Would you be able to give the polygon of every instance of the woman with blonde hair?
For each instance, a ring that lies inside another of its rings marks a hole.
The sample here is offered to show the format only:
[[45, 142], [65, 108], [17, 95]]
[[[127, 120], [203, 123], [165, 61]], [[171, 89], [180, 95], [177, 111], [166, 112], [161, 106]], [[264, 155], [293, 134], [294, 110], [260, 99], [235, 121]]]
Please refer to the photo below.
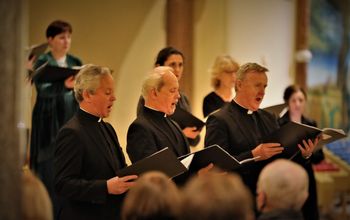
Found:
[[205, 118], [212, 112], [222, 107], [226, 103], [230, 102], [234, 95], [233, 89], [235, 84], [236, 78], [236, 73], [239, 67], [239, 64], [233, 60], [231, 56], [227, 55], [219, 55], [216, 59], [211, 70], [212, 77], [211, 82], [214, 91], [210, 92], [203, 100], [203, 114]]

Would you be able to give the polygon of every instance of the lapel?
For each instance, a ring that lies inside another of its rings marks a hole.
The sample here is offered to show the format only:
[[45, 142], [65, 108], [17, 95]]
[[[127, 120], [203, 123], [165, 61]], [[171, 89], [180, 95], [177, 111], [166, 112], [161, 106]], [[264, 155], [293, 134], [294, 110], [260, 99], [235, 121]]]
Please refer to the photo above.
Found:
[[115, 149], [117, 154], [116, 156], [120, 161], [121, 165], [124, 167], [126, 164], [123, 152], [121, 148], [115, 132], [111, 126], [104, 122], [104, 125], [109, 135], [112, 139], [114, 148]]
[[102, 133], [101, 129], [99, 126], [98, 118], [79, 109], [78, 113], [78, 117], [86, 132], [91, 141], [94, 143], [89, 146], [97, 149], [97, 150], [101, 152], [101, 153], [107, 161], [110, 166], [115, 173], [117, 169], [115, 162], [112, 158], [110, 153], [107, 148], [103, 146], [105, 142], [105, 138]]
[[[227, 110], [231, 113], [228, 114], [232, 121], [234, 121], [233, 125], [237, 125], [235, 126], [245, 138], [243, 139], [248, 140], [249, 140], [250, 144], [259, 144], [251, 138], [257, 135], [252, 131], [251, 127], [247, 126], [247, 123], [242, 123], [241, 116], [242, 116], [242, 107], [233, 101], [230, 103], [232, 104], [225, 106], [229, 109]], [[233, 129], [234, 132], [237, 132], [236, 129]], [[247, 114], [248, 113], [243, 113], [243, 114]]]
[[[175, 121], [170, 118], [169, 119], [169, 123], [170, 123], [178, 130], [181, 135], [181, 137], [184, 144], [185, 142], [184, 150], [185, 148], [186, 154], [190, 153], [189, 143], [187, 139], [184, 135], [181, 128], [180, 127]], [[182, 153], [177, 151], [179, 150], [176, 147], [176, 150], [179, 154], [180, 155], [182, 156]]]
[[[179, 151], [181, 150], [177, 148], [177, 145], [172, 135], [173, 134], [170, 134], [168, 129], [164, 129], [160, 120], [165, 120], [162, 118], [158, 116], [156, 111], [146, 108], [148, 107], [144, 107], [144, 115], [147, 121], [148, 120], [150, 122], [157, 131], [155, 131], [163, 134], [162, 136], [166, 137], [167, 141], [168, 142], [172, 145], [170, 146], [159, 146], [162, 147], [170, 147], [178, 154], [176, 155], [181, 155], [183, 154]], [[172, 123], [171, 121], [168, 122]]]

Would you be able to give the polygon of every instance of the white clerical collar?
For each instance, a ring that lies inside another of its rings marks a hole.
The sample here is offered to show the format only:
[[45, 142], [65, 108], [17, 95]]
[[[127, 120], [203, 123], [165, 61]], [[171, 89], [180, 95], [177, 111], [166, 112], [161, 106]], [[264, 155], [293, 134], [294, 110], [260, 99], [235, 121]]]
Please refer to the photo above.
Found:
[[[89, 114], [94, 115], [92, 114], [81, 107], [80, 108], [81, 110]], [[101, 122], [103, 118], [99, 117], [98, 120], [98, 122]], [[96, 117], [98, 117], [97, 115]]]
[[247, 114], [249, 114], [250, 115], [254, 113], [254, 111], [250, 110], [245, 107], [241, 105], [234, 99], [233, 100], [234, 102], [241, 107], [247, 110]]
[[[146, 105], [143, 105], [146, 107], [150, 109], [155, 111], [160, 112], [160, 111], [156, 109]], [[164, 112], [164, 117], [168, 117], [167, 116]], [[162, 113], [163, 113], [163, 112], [162, 111]]]

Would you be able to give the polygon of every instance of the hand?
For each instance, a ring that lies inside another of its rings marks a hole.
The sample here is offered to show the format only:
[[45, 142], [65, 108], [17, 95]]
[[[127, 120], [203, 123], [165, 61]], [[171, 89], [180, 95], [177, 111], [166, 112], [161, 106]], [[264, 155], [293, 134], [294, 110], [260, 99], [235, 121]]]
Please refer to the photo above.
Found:
[[278, 154], [282, 153], [283, 149], [283, 148], [280, 143], [264, 143], [259, 145], [252, 150], [253, 157], [260, 157], [256, 160], [258, 161], [261, 160], [265, 160], [270, 158], [275, 155]]
[[196, 127], [187, 127], [182, 130], [185, 136], [188, 138], [194, 139], [199, 135], [200, 131], [199, 129], [198, 131]]
[[134, 175], [128, 175], [130, 176], [118, 177], [114, 177], [108, 180], [107, 181], [107, 185], [108, 193], [116, 195], [121, 194], [125, 192], [136, 183], [128, 181], [132, 181], [138, 178], [138, 176]]
[[75, 80], [74, 76], [72, 76], [68, 77], [67, 79], [65, 79], [64, 83], [66, 88], [71, 89], [75, 88], [74, 87]]
[[29, 70], [33, 71], [34, 61], [36, 57], [34, 56], [32, 56], [31, 59], [27, 60], [26, 65], [25, 65], [27, 70]]
[[197, 172], [198, 176], [202, 176], [207, 174], [211, 172], [211, 171], [216, 171], [218, 173], [216, 174], [223, 175], [227, 173], [228, 172], [223, 172], [219, 171], [219, 173], [217, 169], [215, 169], [213, 170], [214, 166], [213, 162], [212, 164], [211, 162], [210, 164], [203, 168], [202, 168]]
[[306, 140], [303, 140], [303, 143], [304, 147], [302, 147], [299, 143], [298, 146], [301, 152], [303, 157], [307, 159], [311, 156], [313, 152], [315, 147], [317, 144], [319, 140], [319, 138], [316, 138], [313, 143], [309, 138], [306, 142]]

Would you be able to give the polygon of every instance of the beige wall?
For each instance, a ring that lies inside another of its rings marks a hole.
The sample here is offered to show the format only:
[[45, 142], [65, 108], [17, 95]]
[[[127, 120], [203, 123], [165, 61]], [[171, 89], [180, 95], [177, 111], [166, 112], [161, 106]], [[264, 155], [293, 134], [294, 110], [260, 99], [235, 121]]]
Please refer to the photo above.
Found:
[[[73, 39], [71, 53], [77, 55], [86, 63], [93, 63], [108, 66], [115, 70], [117, 100], [109, 120], [117, 131], [122, 146], [126, 146], [126, 134], [128, 126], [136, 116], [136, 106], [140, 93], [142, 79], [148, 71], [152, 68], [157, 52], [165, 46], [165, 24], [164, 11], [166, 0], [100, 0], [71, 1], [65, 0], [57, 1], [31, 0], [29, 6], [29, 41], [31, 45], [45, 41], [45, 29], [51, 21], [58, 18], [70, 21], [73, 26]], [[241, 53], [247, 47], [247, 53], [256, 51], [251, 48], [256, 44], [265, 44], [258, 50], [266, 50], [271, 68], [275, 70], [275, 63], [283, 66], [284, 73], [278, 77], [279, 84], [278, 93], [288, 81], [289, 58], [284, 58], [286, 53], [290, 58], [292, 36], [290, 36], [292, 27], [286, 27], [276, 33], [274, 21], [269, 18], [264, 30], [251, 37], [239, 36], [239, 32], [248, 20], [240, 18], [249, 5], [249, 11], [255, 9], [254, 13], [247, 13], [254, 21], [259, 21], [258, 25], [264, 24], [265, 17], [259, 11], [261, 7], [255, 0], [236, 1], [230, 0], [196, 0], [194, 16], [194, 83], [193, 87], [194, 95], [192, 106], [195, 115], [202, 118], [202, 101], [204, 96], [211, 91], [209, 69], [218, 54], [229, 53], [241, 62], [250, 57]], [[264, 9], [266, 14], [272, 16], [281, 16], [284, 23], [275, 19], [278, 27], [293, 24], [293, 8], [288, 8], [295, 1], [270, 0]], [[274, 42], [279, 42], [273, 51], [268, 50], [270, 46], [264, 40], [258, 41], [261, 33], [265, 33]], [[263, 52], [255, 53], [253, 58], [260, 59]], [[202, 131], [202, 143], [206, 132]], [[280, 74], [278, 69], [272, 74]]]

